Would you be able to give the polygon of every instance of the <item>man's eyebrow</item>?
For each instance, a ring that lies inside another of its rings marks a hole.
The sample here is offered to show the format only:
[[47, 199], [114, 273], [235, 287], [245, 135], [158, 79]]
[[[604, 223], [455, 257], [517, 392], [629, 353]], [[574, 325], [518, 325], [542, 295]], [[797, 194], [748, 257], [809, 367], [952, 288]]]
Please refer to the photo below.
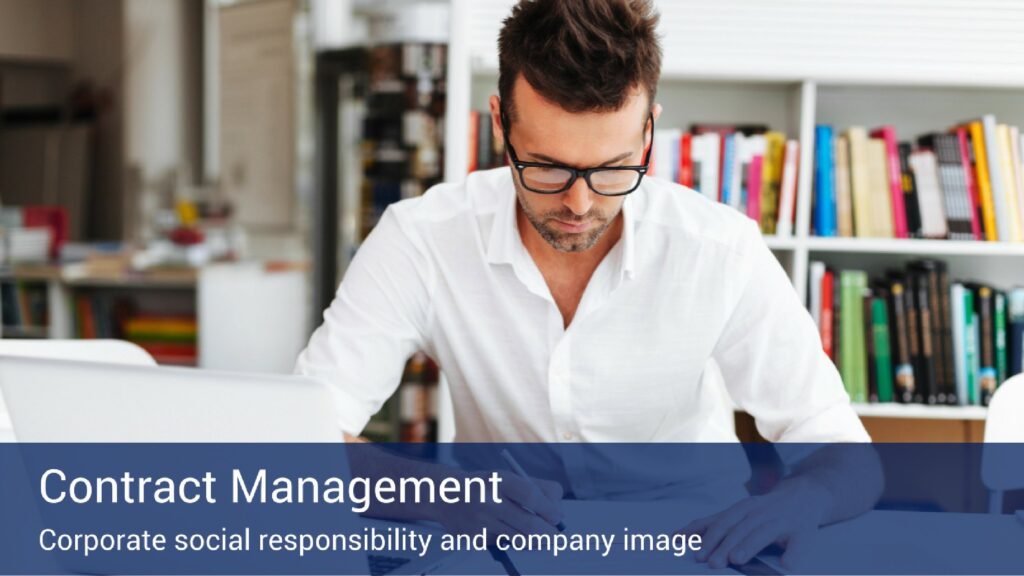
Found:
[[[544, 162], [566, 166], [572, 166], [572, 165], [542, 154], [527, 152], [528, 155], [541, 161]], [[625, 152], [596, 166], [599, 167], [605, 167], [622, 161], [633, 155], [633, 152]]]

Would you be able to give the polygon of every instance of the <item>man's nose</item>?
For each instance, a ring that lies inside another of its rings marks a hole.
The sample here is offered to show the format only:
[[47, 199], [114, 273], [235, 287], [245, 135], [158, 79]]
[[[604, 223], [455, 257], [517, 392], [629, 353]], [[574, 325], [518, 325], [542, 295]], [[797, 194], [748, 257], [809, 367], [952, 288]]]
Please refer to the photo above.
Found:
[[593, 204], [592, 192], [583, 177], [579, 177], [570, 188], [563, 193], [563, 204], [571, 210], [576, 216], [581, 216], [589, 212]]

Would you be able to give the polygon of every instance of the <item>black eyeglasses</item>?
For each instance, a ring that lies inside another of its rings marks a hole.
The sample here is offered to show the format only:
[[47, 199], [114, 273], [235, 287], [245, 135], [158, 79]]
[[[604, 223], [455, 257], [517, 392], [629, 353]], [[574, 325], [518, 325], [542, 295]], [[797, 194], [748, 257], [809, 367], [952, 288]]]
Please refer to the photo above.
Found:
[[510, 124], [503, 110], [501, 114], [504, 142], [513, 166], [518, 172], [520, 181], [527, 190], [540, 194], [557, 194], [569, 189], [582, 176], [591, 190], [600, 195], [607, 196], [620, 196], [632, 193], [638, 188], [644, 175], [648, 171], [653, 145], [654, 123], [653, 114], [649, 115], [648, 121], [651, 127], [651, 143], [644, 155], [643, 164], [638, 166], [617, 166], [580, 169], [559, 164], [528, 162], [520, 161], [508, 138]]

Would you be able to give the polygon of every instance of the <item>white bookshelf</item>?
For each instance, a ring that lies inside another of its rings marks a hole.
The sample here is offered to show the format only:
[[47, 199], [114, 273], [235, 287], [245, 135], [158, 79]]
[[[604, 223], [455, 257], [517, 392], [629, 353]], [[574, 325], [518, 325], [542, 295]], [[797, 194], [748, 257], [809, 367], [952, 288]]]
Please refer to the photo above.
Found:
[[[828, 122], [841, 131], [856, 123], [870, 128], [892, 123], [902, 141], [929, 131], [940, 131], [957, 122], [991, 112], [1002, 122], [1024, 126], [1024, 58], [1024, 34], [1019, 33], [1024, 17], [1024, 3], [1007, 1], [977, 2], [966, 0], [919, 1], [915, 0], [783, 0], [767, 3], [751, 0], [657, 0], [664, 55], [658, 101], [666, 108], [657, 126], [684, 128], [691, 122], [758, 122], [801, 140], [797, 203], [793, 236], [764, 238], [788, 273], [800, 298], [806, 300], [808, 262], [821, 259], [841, 267], [858, 267], [875, 275], [919, 257], [943, 258], [949, 265], [951, 279], [975, 279], [1003, 287], [1024, 284], [1024, 244], [923, 240], [824, 238], [810, 236], [814, 125]], [[470, 109], [487, 110], [487, 98], [497, 91], [497, 33], [515, 0], [452, 0], [446, 154], [446, 173], [451, 180], [461, 179], [467, 168], [466, 137]], [[862, 416], [967, 420], [984, 420], [985, 408], [884, 405], [856, 406]]]

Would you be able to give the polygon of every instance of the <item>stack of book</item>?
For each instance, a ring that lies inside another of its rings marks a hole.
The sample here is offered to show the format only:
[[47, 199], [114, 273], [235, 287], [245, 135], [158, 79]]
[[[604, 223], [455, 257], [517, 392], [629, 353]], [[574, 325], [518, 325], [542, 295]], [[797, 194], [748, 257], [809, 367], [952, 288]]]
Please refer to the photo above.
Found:
[[785, 237], [792, 236], [798, 172], [799, 143], [780, 132], [770, 130], [763, 125], [693, 124], [687, 133], [677, 129], [659, 130], [655, 132], [651, 175], [673, 181], [696, 190], [710, 199], [730, 205], [759, 223], [763, 233]]
[[2, 309], [2, 318], [3, 328], [6, 332], [13, 333], [18, 337], [24, 337], [38, 331], [42, 336], [42, 332], [49, 324], [47, 286], [43, 283], [28, 283], [20, 281], [8, 281], [0, 283], [0, 309]]
[[155, 315], [141, 314], [127, 317], [123, 320], [121, 329], [125, 339], [138, 345], [147, 351], [160, 364], [195, 366], [197, 362], [197, 323], [194, 317], [187, 316]]
[[998, 123], [992, 114], [952, 126], [945, 132], [936, 132], [918, 136], [915, 147], [909, 142], [899, 142], [894, 127], [887, 125], [870, 131], [858, 125], [838, 134], [831, 125], [816, 125], [812, 232], [819, 236], [891, 238], [914, 238], [1024, 242], [1024, 167], [1021, 154], [1024, 142], [1018, 128]]
[[902, 270], [889, 271], [884, 278], [869, 279], [866, 272], [859, 270], [837, 270], [819, 261], [810, 262], [810, 308], [826, 352], [837, 366], [853, 402], [893, 402], [958, 405], [987, 405], [998, 385], [1014, 374], [1021, 373], [1024, 354], [1024, 287], [1003, 292], [987, 285], [969, 282], [950, 282], [945, 262], [924, 259], [910, 263]]

